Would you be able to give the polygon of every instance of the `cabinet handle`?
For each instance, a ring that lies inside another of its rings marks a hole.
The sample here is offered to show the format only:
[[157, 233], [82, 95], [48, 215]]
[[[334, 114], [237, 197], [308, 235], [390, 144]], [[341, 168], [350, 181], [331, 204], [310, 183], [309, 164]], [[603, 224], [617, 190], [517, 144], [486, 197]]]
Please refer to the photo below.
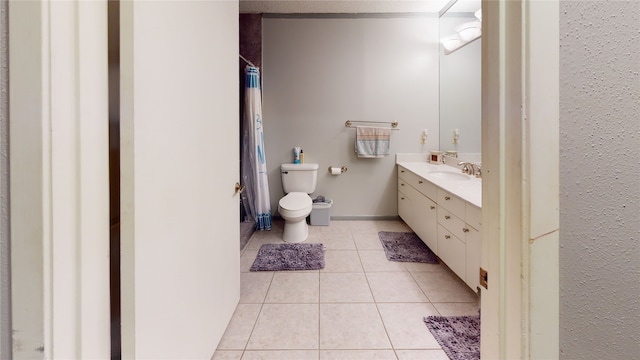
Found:
[[419, 184], [422, 184], [424, 182], [421, 180], [419, 180]]
[[402, 170], [401, 169], [401, 173], [404, 173], [406, 171]]
[[449, 215], [445, 215], [444, 218], [447, 220], [451, 218]]
[[470, 231], [468, 228], [463, 228], [463, 232], [466, 233]]
[[450, 197], [449, 196], [445, 196], [444, 199], [446, 200], [450, 200]]
[[405, 198], [403, 197], [401, 197], [401, 200], [405, 200]]
[[437, 207], [434, 206], [430, 206], [430, 209], [433, 210]]
[[401, 183], [401, 186], [405, 186], [405, 184], [403, 183]]
[[444, 239], [450, 239], [450, 237], [452, 236], [448, 235], [443, 236], [446, 238]]

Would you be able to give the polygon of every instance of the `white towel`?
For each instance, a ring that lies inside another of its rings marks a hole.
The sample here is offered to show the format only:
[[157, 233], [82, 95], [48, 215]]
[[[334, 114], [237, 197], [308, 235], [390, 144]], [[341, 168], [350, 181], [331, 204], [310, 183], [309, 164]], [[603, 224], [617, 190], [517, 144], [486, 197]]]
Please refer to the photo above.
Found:
[[390, 128], [372, 127], [359, 127], [356, 127], [356, 133], [355, 150], [359, 158], [380, 158], [389, 155], [390, 139]]

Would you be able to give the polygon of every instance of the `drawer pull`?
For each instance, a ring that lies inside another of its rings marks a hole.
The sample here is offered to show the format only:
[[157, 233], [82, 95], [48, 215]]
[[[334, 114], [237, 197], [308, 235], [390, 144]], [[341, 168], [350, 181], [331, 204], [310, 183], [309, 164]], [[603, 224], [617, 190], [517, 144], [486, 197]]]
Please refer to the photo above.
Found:
[[450, 200], [450, 197], [449, 196], [445, 196], [444, 199], [446, 200]]
[[449, 239], [452, 237], [449, 235], [445, 235], [445, 237], [444, 235], [445, 239]]
[[406, 171], [402, 170], [401, 169], [401, 173], [404, 173]]
[[401, 200], [405, 200], [405, 198], [403, 197], [401, 197]]
[[405, 186], [405, 184], [403, 183], [401, 183], [401, 186]]
[[463, 228], [463, 232], [466, 233], [470, 231], [468, 228]]
[[424, 182], [421, 180], [420, 179], [418, 183], [421, 184]]
[[447, 215], [446, 215], [443, 217], [447, 220], [451, 218], [451, 216]]
[[434, 206], [430, 206], [431, 211], [432, 210], [436, 209], [436, 207]]

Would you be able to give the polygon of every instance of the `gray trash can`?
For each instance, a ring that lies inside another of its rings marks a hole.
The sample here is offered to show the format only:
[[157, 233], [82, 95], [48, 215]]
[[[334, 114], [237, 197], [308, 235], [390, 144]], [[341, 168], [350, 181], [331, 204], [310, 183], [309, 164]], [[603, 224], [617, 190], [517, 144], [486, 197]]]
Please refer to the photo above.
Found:
[[310, 224], [314, 226], [318, 225], [323, 226], [330, 226], [330, 209], [333, 202], [331, 199], [325, 199], [324, 201], [314, 202], [312, 205], [312, 210], [310, 216]]

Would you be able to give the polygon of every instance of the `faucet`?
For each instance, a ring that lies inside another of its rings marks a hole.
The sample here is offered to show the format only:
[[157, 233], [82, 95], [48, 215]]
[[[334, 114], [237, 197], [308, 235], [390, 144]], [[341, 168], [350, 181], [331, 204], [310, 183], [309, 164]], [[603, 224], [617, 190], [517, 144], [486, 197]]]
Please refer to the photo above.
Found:
[[476, 174], [475, 173], [474, 164], [469, 162], [460, 162], [459, 161], [458, 166], [462, 166], [462, 173], [464, 173], [472, 176]]
[[481, 178], [482, 174], [481, 164], [474, 164], [475, 170], [475, 177], [477, 178]]

